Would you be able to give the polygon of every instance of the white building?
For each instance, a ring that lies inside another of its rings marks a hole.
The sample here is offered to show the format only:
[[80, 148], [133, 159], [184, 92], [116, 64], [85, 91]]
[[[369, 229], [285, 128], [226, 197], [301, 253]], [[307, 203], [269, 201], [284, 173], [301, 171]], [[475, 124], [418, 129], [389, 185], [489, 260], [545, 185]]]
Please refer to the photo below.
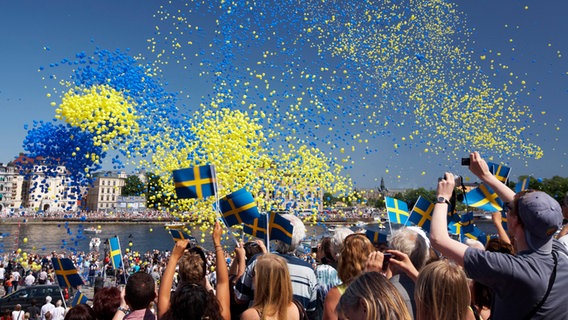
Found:
[[5, 165], [0, 162], [0, 212], [5, 212], [5, 213], [19, 209], [22, 205], [22, 196], [23, 176], [19, 174], [19, 171], [17, 167], [11, 164]]
[[49, 167], [41, 164], [34, 164], [30, 173], [29, 171], [24, 178], [23, 189], [23, 206], [31, 209], [45, 212], [54, 211], [76, 211], [78, 208], [78, 195], [72, 191], [72, 182], [64, 166]]
[[89, 211], [103, 211], [107, 212], [116, 210], [118, 207], [118, 200], [121, 195], [122, 188], [125, 184], [125, 180], [127, 176], [125, 172], [102, 172], [96, 174], [94, 184], [89, 190], [87, 194], [86, 209]]

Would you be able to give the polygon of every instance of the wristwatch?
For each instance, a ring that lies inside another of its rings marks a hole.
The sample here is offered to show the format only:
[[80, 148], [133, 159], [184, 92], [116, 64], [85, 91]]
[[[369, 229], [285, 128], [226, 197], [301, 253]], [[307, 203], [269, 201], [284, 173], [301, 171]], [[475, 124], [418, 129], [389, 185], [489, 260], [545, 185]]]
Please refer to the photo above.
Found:
[[130, 313], [130, 310], [127, 308], [120, 307], [116, 310], [119, 311], [123, 312], [126, 316], [127, 315]]
[[442, 196], [438, 196], [437, 199], [437, 203], [445, 203], [449, 205], [447, 206], [451, 206], [451, 204], [449, 200]]

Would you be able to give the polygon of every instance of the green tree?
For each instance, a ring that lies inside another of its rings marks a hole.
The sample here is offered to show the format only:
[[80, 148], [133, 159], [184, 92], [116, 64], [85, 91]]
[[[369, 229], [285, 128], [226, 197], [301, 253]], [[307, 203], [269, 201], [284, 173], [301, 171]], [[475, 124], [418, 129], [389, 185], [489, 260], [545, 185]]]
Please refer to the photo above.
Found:
[[124, 196], [139, 196], [145, 193], [146, 189], [146, 187], [139, 177], [135, 175], [132, 175], [127, 177], [125, 181], [125, 185], [122, 188], [122, 192], [120, 193]]
[[159, 176], [153, 173], [148, 173], [147, 178], [148, 184], [147, 182], [146, 195], [147, 207], [150, 208], [160, 209], [161, 208], [170, 208], [171, 204], [168, 196], [165, 195], [164, 190], [162, 186], [162, 183]]

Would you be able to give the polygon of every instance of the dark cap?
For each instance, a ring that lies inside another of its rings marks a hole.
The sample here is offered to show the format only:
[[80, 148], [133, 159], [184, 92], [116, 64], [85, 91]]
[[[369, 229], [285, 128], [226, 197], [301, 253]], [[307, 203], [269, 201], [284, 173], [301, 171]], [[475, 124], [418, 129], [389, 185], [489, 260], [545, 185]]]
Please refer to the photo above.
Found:
[[524, 225], [525, 235], [528, 246], [533, 250], [540, 253], [547, 254], [552, 251], [552, 239], [555, 233], [562, 225], [563, 216], [560, 204], [553, 198], [544, 192], [538, 191], [533, 192], [529, 192], [520, 197], [517, 204], [518, 208], [517, 211]]

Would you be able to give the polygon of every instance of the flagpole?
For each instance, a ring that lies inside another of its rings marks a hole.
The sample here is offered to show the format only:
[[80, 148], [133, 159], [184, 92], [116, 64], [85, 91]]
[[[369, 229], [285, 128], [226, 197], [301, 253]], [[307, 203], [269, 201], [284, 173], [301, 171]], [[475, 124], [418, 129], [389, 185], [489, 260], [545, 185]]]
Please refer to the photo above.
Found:
[[[270, 213], [268, 212], [266, 212], [266, 247], [269, 248], [270, 248], [270, 227]], [[276, 214], [275, 212], [274, 214]]]
[[120, 236], [116, 235], [117, 241], [119, 247], [120, 257], [120, 261], [122, 266], [123, 272], [123, 277], [126, 284], [127, 279], [126, 277], [127, 273], [125, 267], [124, 259], [122, 255], [121, 247], [119, 237]]
[[210, 165], [211, 174], [213, 179], [213, 185], [215, 197], [215, 211], [218, 218], [216, 219], [219, 221], [224, 225], [227, 231], [227, 232], [236, 245], [236, 247], [239, 247], [239, 243], [238, 241], [229, 228], [229, 227], [220, 210], [220, 206], [217, 181], [215, 166], [214, 165]]

